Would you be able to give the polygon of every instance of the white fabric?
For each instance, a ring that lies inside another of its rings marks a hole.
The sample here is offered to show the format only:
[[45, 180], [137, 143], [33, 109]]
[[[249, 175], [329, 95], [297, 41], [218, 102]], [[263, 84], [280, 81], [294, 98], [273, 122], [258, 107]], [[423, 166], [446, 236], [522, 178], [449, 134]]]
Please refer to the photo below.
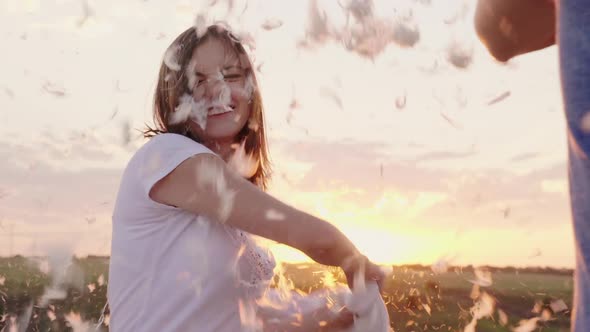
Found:
[[331, 296], [340, 306], [344, 305], [348, 310], [355, 314], [354, 319], [354, 325], [341, 332], [364, 332], [368, 331], [375, 332], [386, 332], [393, 331], [390, 326], [390, 322], [387, 309], [379, 291], [377, 283], [373, 281], [366, 282], [364, 275], [360, 270], [354, 277], [354, 287], [352, 291], [347, 287], [339, 287], [333, 290]]
[[144, 332], [231, 331], [241, 331], [240, 303], [253, 302], [268, 286], [274, 266], [274, 261], [269, 253], [256, 246], [251, 235], [206, 219], [180, 209], [155, 202], [148, 195], [153, 185], [168, 174], [186, 159], [201, 153], [214, 153], [205, 147], [181, 135], [169, 134], [160, 134], [150, 140], [136, 152], [128, 164], [122, 177], [112, 219], [112, 242], [108, 290], [108, 297], [111, 313], [110, 332], [140, 331]]
[[308, 295], [301, 295], [292, 291], [286, 298], [274, 289], [269, 289], [265, 294], [263, 300], [259, 304], [261, 309], [274, 312], [274, 317], [278, 318], [309, 317], [311, 313], [321, 308], [330, 306], [335, 314], [345, 306], [347, 309], [355, 314], [354, 325], [340, 332], [386, 332], [393, 331], [390, 326], [390, 322], [387, 309], [379, 292], [378, 285], [374, 282], [370, 282], [366, 284], [362, 281], [354, 284], [357, 285], [352, 292], [347, 286], [340, 285], [327, 289], [318, 290]]
[[352, 293], [347, 295], [346, 306], [350, 311], [356, 314], [355, 319], [354, 326], [344, 331], [346, 332], [363, 332], [367, 331], [380, 332], [386, 332], [390, 331], [390, 322], [388, 312], [379, 291], [377, 284], [374, 282], [370, 282], [365, 285], [359, 285], [353, 289]]

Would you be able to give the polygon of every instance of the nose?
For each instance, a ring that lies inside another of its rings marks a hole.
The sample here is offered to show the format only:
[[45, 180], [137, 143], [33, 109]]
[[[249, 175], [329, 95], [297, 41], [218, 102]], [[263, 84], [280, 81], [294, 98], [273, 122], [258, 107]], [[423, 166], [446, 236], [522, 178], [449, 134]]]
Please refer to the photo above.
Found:
[[231, 89], [223, 79], [214, 78], [210, 78], [201, 84], [202, 88], [201, 93], [197, 93], [197, 97], [207, 100], [209, 103], [216, 104], [226, 105], [230, 103], [231, 97]]
[[204, 83], [204, 96], [207, 98], [214, 99], [216, 98], [222, 93], [225, 82], [216, 78], [210, 78], [212, 79], [207, 79]]

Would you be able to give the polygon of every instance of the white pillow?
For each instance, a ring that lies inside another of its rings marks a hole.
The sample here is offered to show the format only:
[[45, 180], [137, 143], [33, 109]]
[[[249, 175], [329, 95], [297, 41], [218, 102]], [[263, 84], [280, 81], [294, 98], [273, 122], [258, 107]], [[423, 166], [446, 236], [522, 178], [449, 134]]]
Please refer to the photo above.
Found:
[[355, 314], [355, 320], [354, 325], [342, 332], [386, 332], [390, 331], [390, 322], [387, 309], [379, 292], [378, 286], [376, 282], [370, 282], [366, 284], [361, 282], [356, 284], [352, 292], [347, 294], [345, 302], [347, 309]]

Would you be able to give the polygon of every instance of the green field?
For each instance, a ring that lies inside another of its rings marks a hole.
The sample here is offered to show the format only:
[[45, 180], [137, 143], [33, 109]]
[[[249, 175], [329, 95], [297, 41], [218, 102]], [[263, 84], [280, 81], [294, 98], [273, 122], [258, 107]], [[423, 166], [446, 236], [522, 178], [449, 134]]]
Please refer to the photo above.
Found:
[[[38, 305], [46, 286], [51, 285], [51, 279], [39, 270], [38, 265], [33, 260], [17, 256], [10, 258], [0, 258], [0, 315], [12, 314], [23, 317], [32, 304], [32, 312], [27, 331], [72, 331], [65, 317], [72, 312], [78, 313], [83, 321], [91, 322], [94, 327], [99, 318], [106, 300], [106, 281], [108, 277], [108, 258], [94, 257], [75, 259], [68, 272], [66, 299], [50, 301], [50, 307]], [[471, 320], [470, 308], [474, 306], [475, 301], [470, 297], [474, 285], [469, 281], [475, 279], [473, 267], [456, 267], [447, 272], [436, 275], [426, 266], [394, 266], [394, 274], [384, 282], [384, 296], [395, 331], [462, 331]], [[540, 316], [540, 312], [551, 313], [551, 318], [538, 323], [537, 331], [569, 331], [569, 321], [573, 283], [571, 271], [548, 269], [499, 269], [489, 268], [494, 282], [488, 287], [480, 287], [480, 294], [485, 292], [493, 298], [496, 306], [492, 317], [479, 320], [475, 331], [511, 331], [521, 320]], [[322, 278], [327, 271], [343, 282], [342, 275], [337, 269], [311, 264], [285, 265], [285, 277], [291, 280], [296, 288], [304, 292], [309, 292], [323, 287]], [[553, 313], [550, 304], [562, 299], [568, 309]], [[506, 313], [507, 321], [502, 321], [498, 309]], [[0, 324], [0, 331], [10, 319], [8, 315]], [[108, 331], [108, 327], [103, 324], [102, 331]], [[98, 282], [101, 275], [104, 282]], [[537, 310], [532, 312], [536, 304]]]

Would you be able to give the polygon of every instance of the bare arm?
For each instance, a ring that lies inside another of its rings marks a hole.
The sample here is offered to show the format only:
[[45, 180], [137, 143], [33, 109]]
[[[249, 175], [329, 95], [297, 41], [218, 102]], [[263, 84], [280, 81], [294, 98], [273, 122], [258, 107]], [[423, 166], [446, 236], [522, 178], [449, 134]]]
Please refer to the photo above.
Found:
[[150, 197], [157, 202], [173, 206], [223, 222], [246, 231], [290, 246], [300, 250], [318, 263], [335, 266], [342, 266], [347, 258], [358, 255], [357, 249], [338, 229], [331, 224], [287, 205], [267, 194], [229, 169], [224, 161], [215, 155], [207, 154], [200, 154], [186, 160], [173, 171], [153, 186], [150, 192]]
[[500, 61], [507, 61], [515, 56], [539, 50], [555, 44], [556, 26], [556, 6], [554, 0], [478, 0], [475, 15], [475, 28], [478, 35], [493, 56]]

